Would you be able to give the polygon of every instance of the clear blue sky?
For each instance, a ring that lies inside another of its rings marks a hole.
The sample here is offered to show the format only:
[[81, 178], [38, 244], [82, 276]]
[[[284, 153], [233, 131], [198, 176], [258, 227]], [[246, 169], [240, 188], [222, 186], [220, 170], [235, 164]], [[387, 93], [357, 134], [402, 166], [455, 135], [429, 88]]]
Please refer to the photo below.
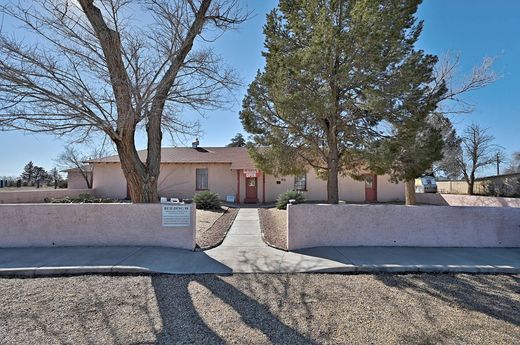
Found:
[[[496, 143], [504, 147], [508, 154], [520, 150], [520, 101], [520, 86], [520, 1], [504, 0], [425, 0], [420, 8], [418, 16], [425, 21], [425, 27], [418, 46], [430, 53], [442, 55], [448, 51], [461, 53], [461, 74], [469, 73], [473, 67], [481, 62], [484, 56], [497, 56], [495, 70], [502, 76], [495, 84], [468, 95], [466, 99], [476, 107], [474, 113], [453, 118], [457, 128], [462, 129], [466, 123], [476, 122], [487, 128], [496, 138]], [[200, 138], [202, 146], [222, 146], [228, 143], [230, 138], [235, 134], [243, 131], [238, 116], [241, 101], [247, 85], [254, 77], [257, 70], [262, 68], [264, 63], [260, 53], [263, 48], [263, 38], [262, 29], [265, 19], [265, 14], [278, 3], [274, 0], [242, 0], [254, 13], [254, 17], [242, 25], [238, 30], [227, 33], [215, 43], [215, 47], [230, 65], [235, 67], [244, 83], [244, 87], [235, 94], [236, 100], [231, 109], [207, 113], [207, 119], [202, 120], [204, 135]], [[55, 164], [53, 160], [63, 149], [65, 142], [47, 135], [37, 135], [18, 132], [0, 132], [0, 176], [17, 176], [29, 160], [48, 169], [52, 168]], [[138, 140], [139, 149], [144, 147], [144, 140]]]

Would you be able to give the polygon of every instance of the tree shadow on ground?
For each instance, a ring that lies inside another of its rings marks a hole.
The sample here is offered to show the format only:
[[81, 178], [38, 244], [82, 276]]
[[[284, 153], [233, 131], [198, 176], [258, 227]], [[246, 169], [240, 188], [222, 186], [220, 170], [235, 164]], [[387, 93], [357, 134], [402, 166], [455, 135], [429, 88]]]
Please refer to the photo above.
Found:
[[520, 326], [520, 301], [512, 297], [520, 293], [520, 278], [513, 276], [508, 276], [502, 280], [490, 279], [496, 276], [489, 275], [445, 274], [427, 274], [409, 275], [382, 274], [374, 276], [388, 286], [404, 290], [409, 290], [425, 294], [449, 303], [453, 303], [464, 309], [483, 313], [493, 318], [507, 322], [516, 326]]
[[[230, 309], [239, 315], [241, 319], [236, 323], [255, 332], [261, 332], [272, 344], [315, 344], [312, 340], [287, 325], [271, 312], [268, 307], [225, 281], [220, 275], [200, 275], [178, 276], [157, 275], [152, 277], [152, 285], [154, 289], [163, 325], [161, 332], [157, 336], [157, 344], [170, 344], [174, 343], [193, 344], [219, 344], [226, 343], [226, 335], [219, 332], [218, 327], [212, 327], [203, 319], [200, 305], [196, 306], [194, 302], [194, 297], [190, 288], [194, 283], [202, 286], [209, 294], [198, 291], [198, 298], [207, 297], [207, 308], [215, 308]], [[244, 343], [255, 341], [244, 337], [248, 335], [234, 334], [233, 338], [242, 339]], [[214, 320], [214, 316], [219, 310], [212, 310], [212, 322], [225, 323], [225, 320]], [[210, 305], [210, 299], [218, 301], [217, 305]]]

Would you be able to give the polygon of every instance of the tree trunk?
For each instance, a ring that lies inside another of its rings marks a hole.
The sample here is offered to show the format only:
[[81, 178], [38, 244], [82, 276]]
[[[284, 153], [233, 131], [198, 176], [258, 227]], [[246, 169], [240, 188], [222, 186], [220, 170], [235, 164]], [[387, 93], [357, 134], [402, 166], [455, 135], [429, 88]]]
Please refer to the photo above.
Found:
[[467, 191], [468, 195], [474, 195], [474, 183], [475, 182], [472, 181], [468, 182], [468, 187]]
[[328, 169], [327, 184], [327, 202], [330, 204], [338, 204], [339, 200], [338, 175], [338, 158], [337, 149], [332, 148], [329, 154], [328, 165], [329, 171]]
[[[472, 171], [469, 177], [468, 184], [468, 194], [470, 195], [474, 195], [474, 185], [475, 175], [474, 171]], [[474, 168], [473, 170], [475, 170]]]
[[415, 180], [411, 179], [413, 180], [409, 180], [405, 181], [405, 204], [408, 205], [416, 205], [415, 185]]
[[152, 173], [139, 158], [133, 142], [133, 138], [116, 142], [123, 172], [127, 182], [130, 194], [130, 197], [133, 203], [157, 203], [159, 200], [157, 184], [158, 184], [158, 180], [159, 170], [157, 169]]

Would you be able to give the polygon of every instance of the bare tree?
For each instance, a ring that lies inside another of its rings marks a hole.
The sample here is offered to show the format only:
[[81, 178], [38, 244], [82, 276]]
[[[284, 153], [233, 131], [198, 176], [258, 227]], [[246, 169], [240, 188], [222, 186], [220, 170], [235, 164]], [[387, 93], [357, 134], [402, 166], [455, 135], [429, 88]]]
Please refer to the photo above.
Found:
[[461, 139], [462, 150], [461, 150], [457, 160], [461, 172], [468, 185], [468, 195], [474, 195], [474, 184], [477, 171], [482, 168], [490, 165], [496, 162], [496, 153], [499, 152], [499, 147], [493, 143], [495, 138], [489, 134], [487, 129], [481, 127], [477, 124], [472, 124], [465, 129]]
[[60, 167], [68, 169], [75, 169], [80, 172], [85, 181], [88, 189], [92, 188], [93, 180], [93, 176], [91, 166], [86, 162], [91, 159], [95, 159], [103, 157], [107, 155], [107, 151], [105, 150], [105, 146], [103, 145], [98, 148], [91, 150], [89, 154], [84, 154], [74, 146], [70, 146], [66, 147], [65, 151], [60, 154], [56, 160]]
[[[0, 129], [20, 129], [35, 132], [48, 132], [60, 135], [75, 134], [75, 141], [88, 139], [94, 131], [101, 131], [115, 143], [133, 202], [158, 202], [157, 182], [160, 165], [163, 129], [172, 135], [189, 134], [197, 130], [197, 123], [183, 120], [181, 113], [189, 108], [198, 112], [223, 106], [226, 98], [224, 94], [238, 84], [235, 73], [223, 64], [221, 58], [204, 45], [247, 18], [235, 0], [34, 0], [29, 3], [13, 0], [0, 5], [0, 13], [20, 22], [25, 30], [37, 40], [34, 45], [20, 39], [22, 34], [11, 35], [7, 32], [0, 32]], [[138, 156], [133, 137], [141, 128], [146, 132], [148, 153], [144, 163]]]
[[520, 151], [513, 153], [509, 162], [509, 166], [506, 168], [505, 172], [506, 174], [511, 173], [519, 173], [520, 171]]

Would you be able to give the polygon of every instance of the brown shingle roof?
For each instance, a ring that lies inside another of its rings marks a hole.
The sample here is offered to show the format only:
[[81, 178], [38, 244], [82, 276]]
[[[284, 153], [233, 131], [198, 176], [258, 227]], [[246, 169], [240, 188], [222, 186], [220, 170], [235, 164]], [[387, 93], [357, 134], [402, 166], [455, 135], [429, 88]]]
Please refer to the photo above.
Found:
[[[161, 148], [161, 163], [231, 163], [231, 169], [255, 169], [254, 163], [249, 156], [246, 148], [242, 147], [200, 147], [196, 148], [186, 147], [175, 147], [171, 148]], [[89, 160], [88, 163], [120, 163], [118, 154], [98, 159]], [[147, 150], [141, 150], [137, 152], [142, 161], [146, 161]]]

